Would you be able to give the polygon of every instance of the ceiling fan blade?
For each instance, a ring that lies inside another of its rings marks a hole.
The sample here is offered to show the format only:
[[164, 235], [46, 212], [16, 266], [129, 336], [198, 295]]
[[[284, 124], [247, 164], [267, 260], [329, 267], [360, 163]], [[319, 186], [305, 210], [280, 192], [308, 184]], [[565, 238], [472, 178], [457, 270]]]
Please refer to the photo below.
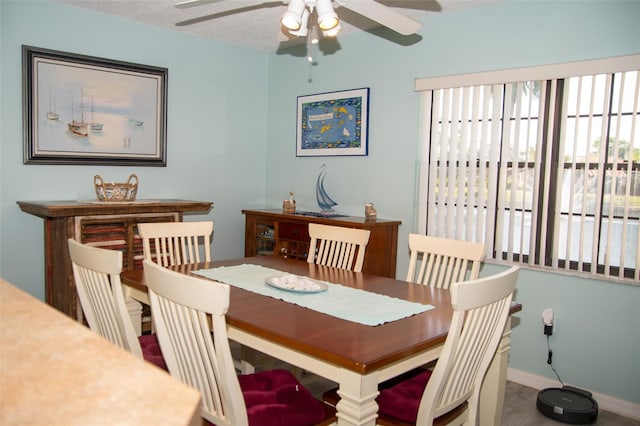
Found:
[[174, 6], [179, 9], [184, 9], [218, 2], [222, 1], [224, 0], [185, 0], [175, 4]]
[[424, 11], [437, 12], [442, 12], [442, 6], [440, 5], [438, 0], [376, 0], [382, 4], [391, 7], [407, 9], [411, 9]]
[[281, 6], [283, 4], [281, 0], [272, 1], [256, 0], [251, 1], [242, 1], [242, 7], [235, 7], [231, 9], [221, 11], [211, 14], [188, 19], [174, 23], [177, 26], [187, 26], [235, 14], [265, 8], [269, 8]]
[[335, 0], [340, 6], [353, 11], [383, 25], [400, 34], [405, 35], [410, 35], [415, 33], [422, 28], [422, 23], [414, 20], [392, 9], [373, 0]]

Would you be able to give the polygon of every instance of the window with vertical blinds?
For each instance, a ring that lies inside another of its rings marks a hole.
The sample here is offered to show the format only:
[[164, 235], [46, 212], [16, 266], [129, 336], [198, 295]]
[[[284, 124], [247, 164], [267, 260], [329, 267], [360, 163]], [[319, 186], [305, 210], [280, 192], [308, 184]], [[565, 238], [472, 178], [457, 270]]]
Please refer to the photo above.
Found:
[[640, 54], [610, 59], [523, 69], [416, 80], [416, 90], [421, 92], [424, 128], [421, 155], [419, 218], [420, 231], [429, 235], [482, 242], [487, 246], [487, 255], [497, 260], [630, 281], [637, 284], [640, 279], [640, 122], [638, 115], [640, 92]]

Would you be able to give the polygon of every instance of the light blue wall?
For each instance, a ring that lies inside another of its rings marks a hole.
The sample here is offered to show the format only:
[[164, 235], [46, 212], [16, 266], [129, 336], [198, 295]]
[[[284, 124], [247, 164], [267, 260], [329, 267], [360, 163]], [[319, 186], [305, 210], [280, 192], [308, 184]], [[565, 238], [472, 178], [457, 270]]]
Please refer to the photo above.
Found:
[[[137, 173], [140, 181], [138, 198], [174, 198], [213, 201], [215, 206], [208, 215], [192, 215], [187, 220], [215, 220], [214, 258], [238, 257], [243, 254], [244, 218], [239, 211], [248, 205], [262, 205], [264, 201], [266, 118], [268, 54], [250, 49], [245, 49], [190, 36], [47, 1], [1, 1], [1, 87], [0, 212], [0, 276], [40, 298], [44, 298], [43, 271], [43, 219], [20, 212], [16, 200], [95, 199], [92, 176], [99, 174], [108, 181], [124, 181], [131, 172]], [[22, 44], [168, 68], [168, 164], [167, 168], [39, 165], [24, 165], [22, 155], [21, 48]]]
[[[640, 53], [640, 30], [634, 17], [640, 16], [639, 1], [573, 2], [549, 2], [513, 1], [484, 8], [436, 15], [425, 20], [420, 44], [402, 48], [373, 34], [360, 33], [340, 38], [341, 50], [330, 56], [318, 55], [311, 82], [305, 58], [257, 52], [184, 35], [49, 2], [0, 1], [0, 213], [0, 276], [43, 298], [42, 220], [19, 211], [16, 200], [93, 199], [92, 176], [97, 173], [110, 180], [121, 180], [134, 171], [141, 178], [140, 198], [185, 198], [215, 201], [212, 213], [191, 218], [215, 220], [214, 258], [226, 258], [242, 255], [243, 218], [239, 211], [246, 207], [279, 207], [289, 191], [294, 191], [300, 209], [315, 209], [315, 178], [322, 163], [328, 164], [327, 190], [339, 203], [339, 211], [362, 215], [364, 202], [375, 202], [379, 216], [402, 220], [399, 243], [398, 274], [401, 278], [407, 265], [407, 234], [415, 230], [415, 177], [418, 134], [418, 95], [413, 92], [414, 78]], [[26, 166], [22, 164], [22, 118], [20, 45], [24, 44], [169, 68], [168, 168], [81, 166]], [[546, 364], [546, 347], [540, 319], [542, 308], [551, 307], [557, 312], [557, 327], [552, 339], [554, 364], [565, 382], [635, 403], [640, 403], [640, 288], [523, 269], [516, 298], [525, 306], [513, 335], [511, 368], [555, 378]], [[296, 96], [359, 87], [371, 87], [370, 154], [366, 157], [295, 158]], [[501, 267], [487, 265], [482, 274], [493, 273]]]
[[[424, 20], [421, 42], [410, 47], [401, 47], [372, 34], [361, 33], [339, 38], [341, 50], [332, 56], [316, 55], [318, 65], [312, 68], [312, 82], [308, 82], [309, 66], [304, 58], [280, 55], [272, 55], [269, 70], [268, 138], [266, 199], [269, 206], [278, 207], [289, 191], [295, 191], [298, 209], [317, 209], [315, 198], [315, 179], [322, 164], [327, 163], [326, 190], [339, 203], [338, 210], [362, 216], [365, 202], [375, 202], [379, 217], [401, 220], [399, 244], [398, 277], [403, 278], [408, 263], [407, 234], [416, 231], [416, 163], [419, 135], [418, 117], [419, 95], [413, 92], [414, 78], [538, 65], [640, 53], [640, 1], [510, 1], [487, 7], [437, 15]], [[510, 367], [556, 380], [547, 363], [546, 339], [542, 332], [541, 311], [548, 306], [557, 313], [557, 327], [551, 339], [555, 366], [564, 382], [640, 404], [640, 287], [522, 269], [516, 298], [524, 307], [513, 336]], [[295, 158], [296, 96], [370, 86], [369, 156], [364, 157]], [[481, 274], [495, 273], [500, 267], [488, 265]]]

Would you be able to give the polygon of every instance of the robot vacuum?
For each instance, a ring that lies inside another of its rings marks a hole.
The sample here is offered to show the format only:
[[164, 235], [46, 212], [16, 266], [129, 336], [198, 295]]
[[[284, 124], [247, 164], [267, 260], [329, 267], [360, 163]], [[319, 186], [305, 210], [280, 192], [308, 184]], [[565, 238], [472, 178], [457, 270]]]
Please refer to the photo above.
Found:
[[561, 422], [571, 424], [589, 424], [596, 421], [598, 414], [598, 406], [596, 401], [591, 397], [591, 393], [587, 391], [569, 386], [564, 386], [561, 388], [547, 388], [542, 390], [538, 393], [536, 406], [539, 411], [546, 416]]

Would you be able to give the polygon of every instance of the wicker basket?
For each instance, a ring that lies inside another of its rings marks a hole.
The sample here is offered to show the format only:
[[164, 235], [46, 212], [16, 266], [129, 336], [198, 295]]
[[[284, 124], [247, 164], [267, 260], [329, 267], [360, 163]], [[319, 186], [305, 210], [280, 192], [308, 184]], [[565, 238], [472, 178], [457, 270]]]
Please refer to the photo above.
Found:
[[100, 175], [96, 175], [94, 178], [95, 191], [98, 199], [98, 201], [109, 202], [120, 202], [135, 201], [137, 193], [138, 183], [139, 183], [138, 178], [135, 174], [131, 174], [126, 183], [105, 183]]

